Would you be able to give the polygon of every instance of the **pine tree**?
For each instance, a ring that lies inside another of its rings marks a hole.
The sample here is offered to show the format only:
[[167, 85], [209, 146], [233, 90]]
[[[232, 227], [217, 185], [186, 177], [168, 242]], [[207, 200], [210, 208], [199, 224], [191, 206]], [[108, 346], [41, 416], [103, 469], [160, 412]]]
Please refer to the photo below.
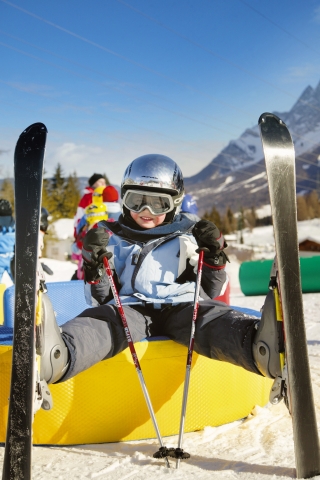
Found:
[[71, 175], [69, 175], [65, 185], [65, 189], [68, 197], [68, 201], [66, 205], [66, 218], [73, 218], [76, 212], [79, 201], [81, 196], [78, 178], [76, 172], [75, 172]]
[[212, 222], [213, 222], [221, 231], [223, 227], [220, 214], [219, 213], [215, 207], [213, 206], [212, 210], [208, 214], [206, 211], [203, 217], [203, 218]]
[[310, 219], [315, 218], [319, 218], [320, 216], [320, 208], [318, 194], [315, 190], [308, 194], [306, 198], [306, 199], [308, 211], [308, 216]]
[[256, 226], [257, 220], [256, 211], [255, 213], [255, 209], [252, 205], [251, 209], [246, 211], [245, 214], [245, 220], [246, 220], [248, 224], [250, 229], [252, 229]]
[[243, 230], [245, 226], [244, 210], [242, 206], [240, 209], [240, 213], [238, 217], [238, 230], [240, 233], [240, 244], [242, 244], [244, 243], [243, 236]]
[[222, 230], [224, 234], [228, 234], [232, 232], [231, 228], [227, 214], [225, 214], [222, 219]]
[[61, 218], [73, 218], [75, 214], [80, 197], [79, 185], [77, 176], [74, 171], [74, 174], [69, 176], [67, 180], [64, 177], [62, 168], [60, 164], [58, 164], [54, 173], [53, 178], [49, 179], [45, 179], [44, 184], [42, 206], [48, 209], [48, 210], [52, 216], [52, 220], [54, 221]]
[[297, 197], [297, 220], [300, 221], [306, 220], [309, 218], [308, 215], [308, 208], [305, 196], [299, 195]]
[[226, 215], [228, 219], [228, 222], [230, 226], [230, 232], [234, 232], [236, 229], [236, 220], [232, 211], [229, 205], [227, 209]]
[[64, 193], [64, 181], [62, 169], [60, 164], [58, 163], [53, 177], [50, 181], [48, 192], [48, 209], [52, 216], [54, 221], [60, 218], [64, 218], [64, 204], [65, 200]]
[[50, 187], [51, 183], [50, 179], [45, 178], [43, 179], [42, 196], [42, 206], [46, 208], [49, 212], [50, 214], [50, 199], [49, 201], [50, 193]]
[[14, 212], [14, 187], [12, 181], [8, 178], [4, 178], [3, 182], [2, 183], [0, 193], [0, 197], [9, 201], [12, 207], [12, 211]]

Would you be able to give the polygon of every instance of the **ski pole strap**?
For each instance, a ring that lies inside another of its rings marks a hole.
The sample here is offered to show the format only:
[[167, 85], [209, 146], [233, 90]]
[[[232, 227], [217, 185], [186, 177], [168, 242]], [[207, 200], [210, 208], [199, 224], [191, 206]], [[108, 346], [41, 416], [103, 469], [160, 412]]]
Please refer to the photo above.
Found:
[[201, 282], [202, 274], [203, 262], [204, 252], [208, 249], [204, 248], [199, 248], [199, 255], [197, 273], [197, 277], [195, 290], [194, 301], [194, 306], [192, 319], [192, 323], [190, 339], [188, 352], [187, 363], [187, 367], [191, 367], [194, 346], [195, 328], [197, 317], [199, 305], [199, 298]]

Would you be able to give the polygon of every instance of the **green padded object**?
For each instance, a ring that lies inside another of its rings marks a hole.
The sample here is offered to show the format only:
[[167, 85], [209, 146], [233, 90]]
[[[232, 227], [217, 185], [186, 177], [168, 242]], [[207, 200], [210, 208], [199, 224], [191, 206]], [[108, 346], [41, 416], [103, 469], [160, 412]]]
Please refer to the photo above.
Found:
[[[267, 294], [272, 264], [274, 260], [259, 260], [255, 261], [243, 262], [240, 267], [239, 274], [240, 287], [244, 295], [263, 295]], [[302, 288], [302, 292], [305, 293], [320, 292], [320, 255], [308, 257], [300, 257], [300, 264]]]

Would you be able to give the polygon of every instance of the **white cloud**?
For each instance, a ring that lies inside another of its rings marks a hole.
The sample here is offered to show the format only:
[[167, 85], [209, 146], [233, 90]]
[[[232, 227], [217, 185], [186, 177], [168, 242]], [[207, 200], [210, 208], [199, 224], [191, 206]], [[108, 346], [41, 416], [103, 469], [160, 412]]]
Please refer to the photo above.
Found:
[[46, 163], [46, 169], [50, 169], [50, 174], [54, 170], [58, 163], [60, 163], [65, 174], [68, 174], [76, 171], [79, 176], [81, 176], [80, 170], [83, 171], [87, 167], [94, 166], [96, 162], [100, 163], [103, 155], [103, 150], [101, 147], [97, 147], [84, 144], [77, 144], [70, 142], [66, 142], [49, 152], [47, 147], [48, 156]]
[[139, 156], [151, 153], [160, 153], [169, 156], [178, 163], [186, 178], [195, 174], [209, 164], [212, 159], [225, 145], [220, 142], [202, 140], [192, 143], [187, 141], [185, 146], [154, 137], [120, 132], [114, 132], [108, 136], [105, 145], [96, 146], [88, 143], [66, 142], [54, 145], [48, 142], [45, 163], [45, 170], [50, 177], [59, 162], [66, 176], [75, 171], [78, 176], [90, 177], [95, 172], [106, 173], [111, 183], [120, 185], [123, 174], [126, 168], [131, 161]]
[[[285, 74], [282, 78], [282, 83], [292, 83], [297, 81], [306, 80], [310, 84], [310, 78], [315, 77], [319, 77], [320, 73], [320, 65], [316, 63], [308, 63], [306, 64], [297, 66], [293, 66], [287, 69]], [[320, 16], [320, 11], [319, 14]]]

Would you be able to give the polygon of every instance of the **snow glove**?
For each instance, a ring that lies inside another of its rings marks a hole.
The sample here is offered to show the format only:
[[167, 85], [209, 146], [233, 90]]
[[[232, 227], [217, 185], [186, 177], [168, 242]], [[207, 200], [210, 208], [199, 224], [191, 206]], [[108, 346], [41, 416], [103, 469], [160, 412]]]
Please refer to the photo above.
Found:
[[84, 279], [86, 283], [95, 283], [99, 282], [105, 271], [103, 260], [106, 256], [109, 260], [112, 256], [112, 252], [108, 252], [106, 248], [109, 242], [110, 234], [102, 227], [97, 228], [94, 228], [88, 231], [83, 240], [83, 245], [82, 252], [84, 272]]
[[226, 254], [223, 250], [227, 245], [224, 238], [222, 234], [215, 224], [207, 220], [201, 220], [195, 224], [192, 230], [192, 233], [196, 240], [199, 248], [204, 248], [204, 262], [211, 266], [220, 268], [224, 267], [227, 261], [230, 262]]

